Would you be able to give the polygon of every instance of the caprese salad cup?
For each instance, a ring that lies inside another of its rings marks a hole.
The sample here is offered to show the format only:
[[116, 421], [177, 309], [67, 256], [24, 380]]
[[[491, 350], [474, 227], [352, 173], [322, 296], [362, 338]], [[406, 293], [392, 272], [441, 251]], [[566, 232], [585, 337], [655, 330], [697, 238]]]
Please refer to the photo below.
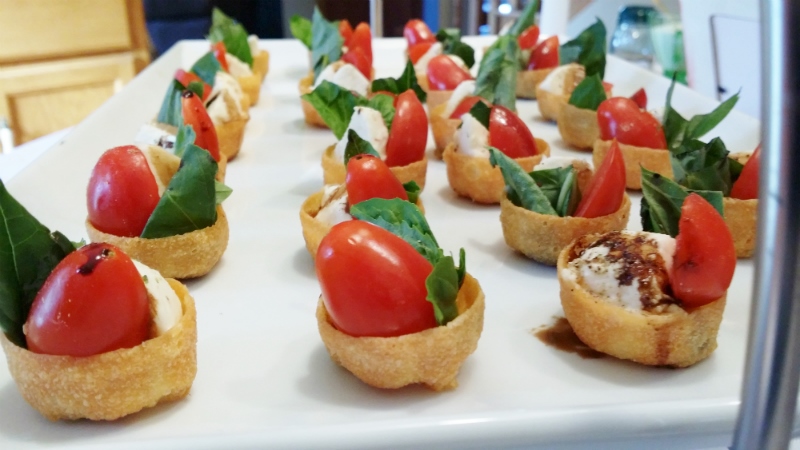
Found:
[[541, 115], [545, 120], [556, 121], [562, 108], [567, 104], [571, 94], [575, 88], [585, 77], [585, 71], [584, 67], [575, 63], [560, 66], [550, 72], [547, 76], [536, 88], [536, 96], [537, 102]]
[[[584, 79], [573, 92], [568, 102], [560, 111], [557, 120], [558, 129], [563, 140], [575, 149], [592, 151], [594, 144], [600, 137], [600, 128], [598, 123], [597, 112], [599, 105], [606, 99], [606, 89], [607, 83], [603, 83], [598, 77], [594, 76]], [[647, 109], [647, 99], [645, 90], [640, 88], [631, 98], [643, 111]]]
[[225, 43], [221, 41], [212, 44], [212, 51], [219, 62], [223, 70], [235, 78], [240, 87], [247, 99], [248, 108], [253, 106], [259, 101], [262, 78], [260, 74], [254, 72], [251, 67], [226, 51]]
[[440, 55], [435, 57], [429, 62], [427, 70], [427, 102], [429, 110], [433, 110], [439, 106], [446, 103], [453, 94], [458, 85], [465, 81], [474, 79], [468, 70], [464, 67], [460, 66], [451, 58], [446, 55]]
[[733, 187], [731, 195], [723, 198], [724, 218], [729, 230], [732, 234], [737, 257], [742, 258], [752, 257], [755, 247], [757, 231], [758, 193], [758, 176], [760, 161], [760, 145], [753, 153], [741, 153], [729, 155], [731, 158], [744, 165], [742, 172]]
[[519, 40], [521, 50], [530, 50], [530, 55], [526, 67], [517, 73], [516, 96], [522, 98], [537, 99], [537, 88], [541, 83], [559, 64], [559, 40], [557, 36], [552, 36], [538, 43], [539, 29], [534, 25], [520, 35]]
[[[327, 185], [344, 183], [346, 176], [346, 168], [342, 160], [335, 155], [335, 145], [326, 148], [322, 158], [323, 182]], [[422, 159], [402, 166], [394, 166], [389, 168], [401, 183], [406, 183], [410, 181], [416, 182], [420, 189], [424, 189], [426, 181], [427, 169], [428, 161], [426, 155]]]
[[[435, 35], [421, 19], [411, 19], [404, 27], [403, 34], [407, 44], [407, 56], [413, 66], [418, 85], [426, 92], [430, 91], [429, 74], [429, 67], [432, 60], [439, 56], [445, 56], [451, 59], [460, 68], [468, 72], [474, 63], [474, 50], [468, 45], [461, 41], [461, 32], [457, 29], [441, 29]], [[451, 66], [446, 65], [434, 70], [434, 81], [441, 81], [441, 70]], [[438, 91], [434, 96], [434, 106], [443, 101]], [[442, 64], [434, 63], [435, 67]]]

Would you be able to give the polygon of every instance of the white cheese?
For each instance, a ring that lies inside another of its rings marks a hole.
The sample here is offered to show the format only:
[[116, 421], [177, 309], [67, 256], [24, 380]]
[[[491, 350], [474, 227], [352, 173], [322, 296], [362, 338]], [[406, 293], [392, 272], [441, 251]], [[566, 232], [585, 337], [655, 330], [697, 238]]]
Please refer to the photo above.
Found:
[[230, 121], [232, 116], [224, 97], [231, 98], [240, 117], [245, 115], [242, 106], [242, 102], [244, 94], [235, 78], [223, 71], [219, 71], [215, 76], [214, 85], [206, 103], [207, 112], [215, 125]]
[[155, 123], [146, 123], [141, 126], [134, 139], [134, 142], [140, 144], [155, 145], [163, 148], [169, 151], [173, 151], [176, 137], [174, 134]]
[[565, 93], [565, 86], [566, 76], [569, 71], [573, 69], [573, 65], [563, 65], [556, 68], [541, 82], [539, 86], [541, 89], [552, 93], [561, 95]]
[[460, 57], [456, 55], [448, 54], [449, 55], [445, 55], [457, 64], [456, 65], [463, 69], [464, 71], [469, 72], [469, 68], [464, 61]]
[[328, 81], [348, 90], [352, 91], [362, 96], [366, 96], [370, 85], [370, 81], [353, 65], [348, 63], [342, 64], [334, 63], [329, 65], [321, 72], [313, 86], [315, 88], [320, 85], [323, 81]]
[[180, 321], [183, 313], [181, 302], [177, 295], [163, 276], [157, 271], [137, 261], [133, 260], [134, 265], [141, 276], [149, 295], [150, 302], [150, 306], [157, 335], [161, 335], [165, 333]]
[[428, 65], [431, 59], [443, 53], [443, 46], [440, 42], [436, 42], [428, 49], [426, 53], [421, 56], [414, 65], [414, 69], [417, 74], [426, 74]]
[[237, 78], [242, 77], [252, 76], [253, 73], [251, 69], [247, 64], [240, 60], [235, 56], [229, 53], [226, 53], [226, 62], [228, 66], [229, 72], [232, 76]]
[[367, 107], [358, 106], [355, 107], [349, 124], [341, 140], [337, 143], [334, 151], [334, 155], [337, 160], [343, 160], [347, 142], [348, 131], [352, 129], [363, 139], [371, 143], [382, 159], [386, 157], [386, 147], [388, 140], [388, 130], [380, 112], [374, 109]]
[[157, 185], [159, 197], [163, 196], [166, 189], [165, 185], [160, 178], [156, 169], [151, 152], [150, 147], [151, 144], [141, 144], [137, 146], [145, 157], [149, 168], [154, 178]]
[[256, 55], [260, 53], [259, 43], [259, 39], [257, 35], [253, 34], [252, 34], [248, 36], [247, 41], [250, 48], [251, 55], [255, 58]]
[[476, 87], [476, 83], [475, 80], [465, 80], [460, 83], [453, 92], [451, 96], [448, 100], [442, 114], [443, 117], [448, 118], [451, 116], [461, 102], [467, 97], [473, 95]]
[[669, 272], [673, 264], [676, 247], [676, 240], [669, 235], [656, 233], [649, 233], [645, 232], [652, 241], [656, 242], [659, 253], [664, 261], [666, 270]]
[[353, 220], [352, 216], [346, 212], [348, 196], [346, 192], [338, 198], [331, 200], [331, 198], [341, 186], [339, 185], [325, 185], [323, 196], [321, 203], [323, 206], [315, 216], [316, 220], [326, 223], [332, 226], [345, 221]]
[[564, 157], [544, 157], [533, 169], [534, 171], [551, 169], [564, 168], [572, 165], [576, 161], [574, 158]]
[[456, 140], [459, 152], [467, 156], [484, 157], [488, 158], [490, 154], [488, 149], [489, 137], [489, 131], [475, 117], [468, 113], [462, 115], [462, 122], [461, 126], [456, 133]]

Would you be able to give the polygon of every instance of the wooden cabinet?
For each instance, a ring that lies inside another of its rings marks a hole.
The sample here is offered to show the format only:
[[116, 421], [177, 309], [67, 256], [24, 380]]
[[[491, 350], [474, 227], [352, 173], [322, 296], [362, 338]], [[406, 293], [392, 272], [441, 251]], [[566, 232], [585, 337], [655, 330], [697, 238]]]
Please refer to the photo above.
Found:
[[0, 0], [0, 50], [0, 117], [7, 120], [18, 144], [78, 123], [135, 76], [137, 72], [149, 63], [148, 43], [141, 0]]

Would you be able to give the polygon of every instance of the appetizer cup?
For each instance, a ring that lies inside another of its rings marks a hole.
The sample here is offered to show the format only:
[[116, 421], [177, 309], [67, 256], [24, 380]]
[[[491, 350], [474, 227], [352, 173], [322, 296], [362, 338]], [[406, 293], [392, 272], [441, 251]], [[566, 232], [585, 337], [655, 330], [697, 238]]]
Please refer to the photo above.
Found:
[[517, 75], [516, 90], [516, 96], [519, 98], [536, 99], [536, 89], [541, 82], [554, 70], [550, 68], [548, 69], [526, 70], [519, 71]]
[[260, 98], [260, 94], [262, 78], [261, 74], [254, 70], [252, 74], [247, 76], [241, 76], [237, 77], [237, 81], [248, 100], [249, 107], [255, 106]]
[[564, 78], [563, 89], [561, 92], [554, 92], [542, 88], [541, 82], [535, 87], [535, 94], [540, 112], [545, 120], [556, 121], [562, 108], [567, 105], [571, 94], [574, 89], [585, 77], [585, 70], [582, 65], [574, 64], [570, 64]]
[[588, 109], [582, 109], [568, 103], [559, 110], [557, 118], [557, 123], [558, 129], [562, 138], [567, 144], [580, 150], [592, 150], [594, 144], [600, 137], [600, 132], [597, 120], [597, 111]]
[[[328, 126], [314, 107], [307, 101], [301, 98], [301, 104], [304, 115], [305, 121], [307, 124], [323, 128], [328, 128]], [[314, 76], [312, 71], [311, 73], [305, 77], [301, 78], [298, 88], [300, 96], [313, 92], [313, 82]]]
[[[733, 237], [736, 254], [738, 258], [749, 258], [753, 255], [755, 246], [757, 230], [757, 222], [758, 200], [754, 199], [743, 200], [730, 197], [724, 197], [723, 200], [724, 219]], [[738, 153], [730, 155], [731, 158], [736, 160], [744, 165], [752, 154], [749, 153]]]
[[[220, 153], [225, 155], [227, 160], [232, 160], [237, 156], [241, 148], [244, 135], [245, 127], [250, 118], [247, 112], [249, 105], [248, 97], [246, 95], [241, 102], [244, 114], [237, 114], [231, 116], [230, 120], [221, 123], [215, 124], [215, 128], [219, 144]], [[223, 98], [228, 104], [228, 111], [237, 111], [236, 106], [229, 102], [236, 101], [228, 97]]]
[[[345, 182], [346, 174], [346, 168], [343, 161], [334, 155], [335, 144], [327, 148], [323, 154], [322, 160], [323, 176], [324, 184], [341, 184]], [[410, 181], [415, 181], [420, 188], [420, 190], [424, 189], [426, 178], [428, 158], [424, 156], [422, 160], [403, 166], [391, 167], [391, 170], [401, 183], [406, 183]]]
[[461, 119], [453, 119], [448, 117], [444, 117], [443, 114], [446, 108], [446, 103], [440, 105], [435, 108], [431, 109], [430, 118], [430, 124], [435, 143], [435, 147], [434, 154], [437, 159], [442, 159], [444, 150], [447, 146], [454, 142], [454, 136], [461, 123]]
[[253, 71], [261, 76], [260, 77], [261, 82], [262, 84], [269, 70], [269, 66], [270, 56], [269, 52], [265, 50], [260, 50], [259, 52], [253, 55]]
[[[625, 165], [627, 189], [641, 190], [641, 167], [660, 174], [670, 179], [674, 178], [670, 157], [670, 152], [666, 149], [655, 149], [644, 147], [638, 147], [626, 144], [619, 143], [619, 145]], [[595, 167], [599, 167], [611, 147], [612, 141], [607, 141], [598, 139], [594, 142], [593, 155], [593, 162]]]

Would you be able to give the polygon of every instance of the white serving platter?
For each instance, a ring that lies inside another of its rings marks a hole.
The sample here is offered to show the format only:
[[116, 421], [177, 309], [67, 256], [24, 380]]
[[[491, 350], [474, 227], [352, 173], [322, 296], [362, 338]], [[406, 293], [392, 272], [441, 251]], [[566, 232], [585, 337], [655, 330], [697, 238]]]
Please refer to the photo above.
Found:
[[[588, 360], [544, 346], [530, 331], [562, 315], [554, 268], [539, 265], [515, 253], [503, 243], [498, 208], [478, 206], [456, 197], [447, 184], [444, 163], [431, 159], [423, 199], [429, 221], [443, 248], [456, 253], [462, 245], [467, 251], [468, 271], [479, 280], [486, 294], [485, 328], [477, 350], [462, 366], [458, 389], [438, 394], [416, 386], [389, 392], [370, 388], [331, 362], [317, 333], [314, 312], [319, 292], [312, 261], [305, 249], [297, 213], [304, 198], [321, 188], [320, 153], [335, 140], [331, 132], [304, 125], [296, 83], [308, 70], [307, 52], [297, 41], [261, 41], [273, 56], [259, 104], [253, 108], [240, 155], [228, 167], [227, 182], [235, 191], [224, 205], [232, 229], [228, 250], [212, 274], [188, 284], [198, 307], [198, 375], [187, 399], [157, 407], [112, 423], [48, 422], [22, 400], [4, 364], [0, 366], [0, 448], [335, 448], [385, 447], [398, 448], [493, 448], [513, 446], [553, 448], [679, 448], [728, 445], [738, 407], [750, 309], [752, 262], [739, 261], [719, 335], [719, 348], [709, 359], [685, 370], [650, 368], [611, 359]], [[65, 139], [7, 182], [9, 190], [43, 223], [76, 239], [85, 237], [85, 189], [91, 169], [103, 150], [131, 142], [140, 125], [155, 116], [169, 81], [177, 67], [186, 68], [208, 48], [203, 41], [180, 42], [76, 128]], [[662, 105], [670, 81], [610, 56], [606, 77], [623, 96], [645, 86], [652, 107]], [[735, 111], [715, 130], [733, 151], [751, 151], [759, 141], [759, 121]], [[555, 154], [591, 158], [591, 154], [566, 150], [555, 126], [540, 119], [535, 101], [518, 101], [518, 109], [536, 136], [549, 141]], [[376, 76], [397, 76], [404, 66], [404, 41], [386, 38], [374, 41]], [[681, 86], [676, 89], [674, 104], [684, 115], [710, 111], [717, 103]], [[639, 195], [635, 194], [630, 228], [638, 228]], [[479, 50], [490, 41], [475, 38], [469, 41]]]

